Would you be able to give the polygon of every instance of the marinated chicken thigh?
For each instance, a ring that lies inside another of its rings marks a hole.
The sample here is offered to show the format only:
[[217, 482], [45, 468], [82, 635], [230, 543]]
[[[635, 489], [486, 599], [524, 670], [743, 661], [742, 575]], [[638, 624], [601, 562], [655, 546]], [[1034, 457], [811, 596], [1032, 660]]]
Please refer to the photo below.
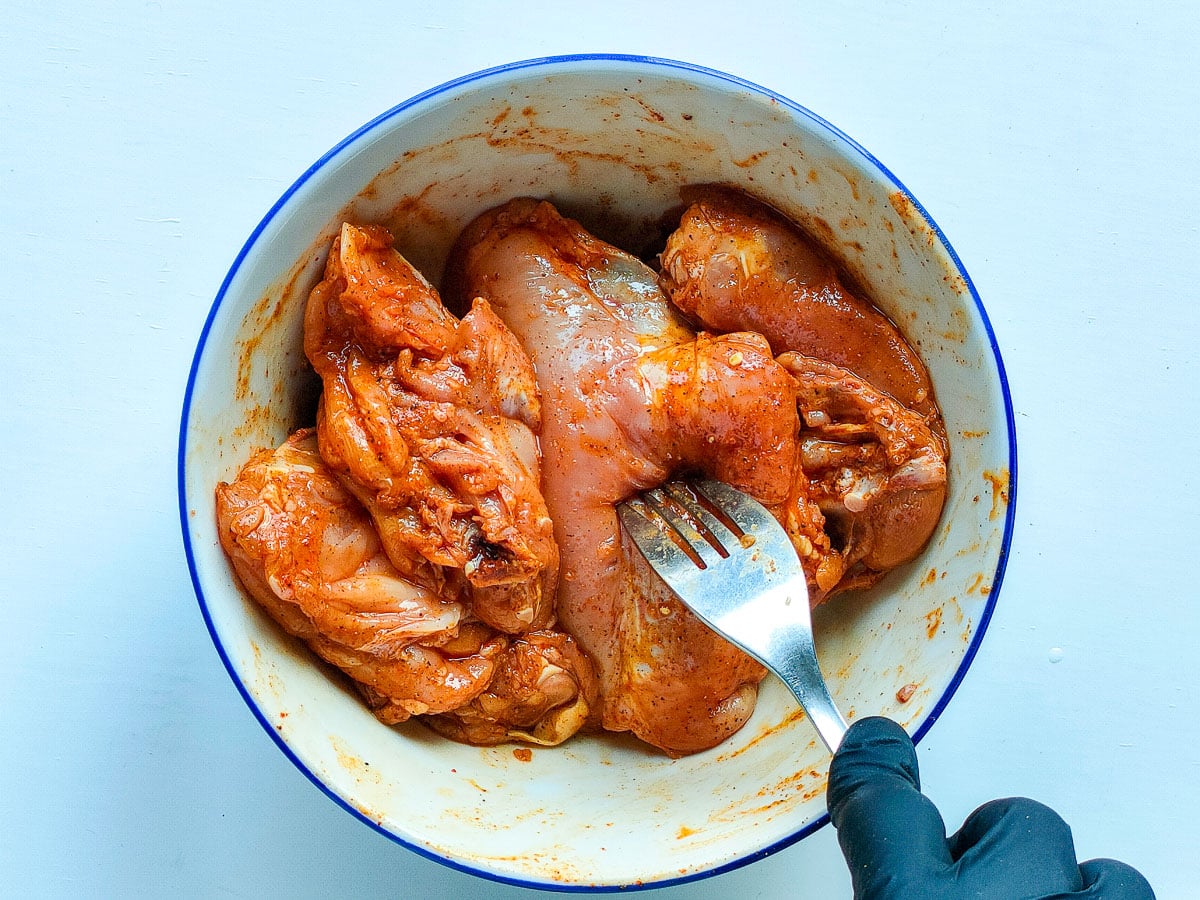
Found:
[[569, 635], [543, 630], [514, 639], [473, 618], [470, 603], [446, 598], [404, 577], [390, 562], [366, 509], [343, 486], [320, 455], [313, 429], [298, 431], [278, 449], [260, 452], [246, 464], [233, 482], [217, 486], [217, 514], [221, 543], [246, 589], [287, 632], [304, 640], [320, 657], [348, 674], [378, 719], [392, 725], [417, 715], [428, 715], [451, 724], [461, 718], [471, 730], [458, 733], [448, 726], [437, 729], [464, 740], [484, 734], [548, 745], [563, 741], [580, 729], [597, 694], [592, 664], [575, 648]]
[[297, 432], [278, 449], [260, 452], [245, 465], [234, 481], [217, 486], [217, 515], [221, 543], [246, 589], [289, 633], [306, 641], [318, 655], [355, 679], [378, 717], [389, 724], [404, 721], [411, 715], [451, 710], [468, 702], [485, 689], [494, 671], [494, 659], [506, 645], [491, 632], [464, 652], [444, 648], [468, 613], [463, 606], [401, 576], [385, 554], [367, 513], [353, 496], [344, 489], [318, 453], [316, 434], [310, 429]]
[[825, 533], [833, 535], [844, 572], [836, 588], [840, 590], [870, 586], [888, 571], [915, 558], [928, 541], [939, 520], [946, 494], [947, 470], [941, 442], [922, 416], [900, 405], [896, 400], [839, 366], [794, 353], [785, 353], [778, 358], [797, 381], [797, 403], [802, 421], [800, 463], [809, 485], [809, 499], [817, 504], [825, 518]]
[[324, 278], [311, 293], [305, 320], [305, 351], [325, 387], [317, 417], [321, 455], [372, 515], [390, 560], [407, 577], [440, 592], [453, 591], [463, 580], [475, 615], [498, 630], [515, 633], [544, 628], [553, 621], [558, 552], [540, 487], [536, 436], [541, 413], [537, 389], [526, 353], [485, 302], [474, 304], [461, 322], [445, 310], [434, 288], [392, 248], [390, 235], [382, 228], [344, 226], [331, 249]]
[[588, 723], [598, 698], [598, 686], [593, 666], [571, 636], [555, 631], [534, 631], [515, 638], [495, 660], [495, 674], [484, 691], [466, 705], [446, 714], [428, 717], [425, 721], [433, 730], [458, 741], [481, 746], [489, 746], [514, 740], [546, 746], [557, 745], [573, 735]]
[[819, 596], [874, 584], [885, 572], [914, 558], [931, 537], [945, 500], [947, 441], [925, 366], [894, 324], [874, 307], [847, 291], [832, 265], [810, 239], [773, 209], [742, 193], [713, 188], [686, 210], [661, 255], [660, 284], [676, 306], [712, 330], [749, 328], [762, 334], [797, 381], [801, 431], [800, 477], [793, 484], [807, 490], [789, 507], [785, 523], [802, 557], [811, 541], [817, 566], [807, 570]]
[[773, 209], [749, 196], [729, 190], [711, 189], [686, 210], [661, 255], [661, 286], [674, 304], [712, 331], [752, 330], [766, 336], [776, 354], [792, 351], [836, 364], [898, 400], [904, 406], [932, 419], [939, 417], [926, 367], [894, 324], [876, 308], [849, 292], [824, 254], [791, 223]]

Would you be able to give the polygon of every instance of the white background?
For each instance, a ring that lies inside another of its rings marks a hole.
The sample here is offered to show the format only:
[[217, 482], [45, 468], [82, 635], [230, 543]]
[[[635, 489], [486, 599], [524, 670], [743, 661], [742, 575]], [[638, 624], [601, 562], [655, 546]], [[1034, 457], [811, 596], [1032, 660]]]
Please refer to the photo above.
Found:
[[[1073, 826], [1080, 857], [1111, 855], [1141, 868], [1163, 897], [1196, 897], [1200, 794], [1198, 523], [1199, 276], [1200, 14], [1193, 3], [841, 3], [547, 3], [393, 2], [220, 4], [160, 2], [9, 4], [0, 17], [0, 757], [0, 895], [537, 897], [537, 893], [457, 873], [390, 842], [335, 806], [283, 757], [243, 704], [207, 636], [185, 567], [176, 502], [176, 441], [184, 384], [203, 319], [234, 254], [272, 203], [305, 168], [355, 127], [421, 90], [477, 69], [521, 58], [581, 51], [641, 52], [704, 64], [767, 85], [830, 120], [870, 149], [924, 204], [961, 256], [992, 318], [1011, 381], [1020, 449], [1016, 539], [994, 620], [962, 688], [919, 747], [926, 788], [953, 830], [975, 805], [998, 795], [1029, 794], [1057, 808]], [[831, 827], [772, 857], [720, 877], [659, 891], [663, 899], [849, 897], [849, 881]]]

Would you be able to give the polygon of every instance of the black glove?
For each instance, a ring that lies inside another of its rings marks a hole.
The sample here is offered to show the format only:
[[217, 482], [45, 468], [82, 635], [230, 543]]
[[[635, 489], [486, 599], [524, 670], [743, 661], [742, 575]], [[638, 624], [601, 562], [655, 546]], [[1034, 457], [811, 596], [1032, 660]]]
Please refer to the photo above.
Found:
[[1110, 859], [1077, 863], [1070, 828], [1057, 813], [1040, 803], [1022, 798], [991, 801], [970, 815], [959, 832], [947, 840], [944, 822], [931, 801], [921, 794], [916, 754], [911, 740], [900, 726], [885, 718], [866, 718], [852, 725], [831, 764], [827, 798], [830, 814], [852, 875], [855, 900], [912, 900], [918, 898], [1102, 898], [1106, 900], [1153, 900], [1154, 894], [1146, 879], [1132, 867]]

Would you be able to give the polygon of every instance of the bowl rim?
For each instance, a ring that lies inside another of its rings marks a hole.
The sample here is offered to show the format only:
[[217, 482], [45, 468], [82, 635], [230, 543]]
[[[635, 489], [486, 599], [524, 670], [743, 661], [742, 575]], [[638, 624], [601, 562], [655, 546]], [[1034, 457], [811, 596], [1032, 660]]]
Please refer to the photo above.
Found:
[[239, 677], [216, 628], [202, 586], [191, 541], [189, 508], [185, 477], [189, 418], [197, 376], [212, 327], [232, 282], [267, 227], [305, 183], [348, 148], [396, 116], [428, 100], [498, 75], [539, 68], [551, 70], [583, 65], [618, 68], [640, 66], [707, 78], [769, 98], [842, 140], [849, 149], [894, 186], [919, 213], [962, 277], [984, 329], [991, 349], [1003, 401], [1008, 437], [1008, 495], [1003, 532], [990, 592], [970, 642], [943, 693], [912, 734], [917, 744], [944, 712], [971, 665], [990, 623], [1004, 578], [1014, 528], [1017, 481], [1017, 445], [1014, 414], [1008, 378], [992, 324], [974, 284], [942, 230], [904, 184], [868, 150], [827, 120], [779, 93], [735, 75], [694, 63], [646, 55], [611, 53], [578, 53], [537, 57], [501, 64], [454, 78], [419, 93], [381, 113], [350, 133], [314, 162], [283, 192], [246, 239], [221, 284], [203, 324], [190, 368], [182, 406], [177, 457], [177, 489], [183, 542], [191, 580], [205, 625], [227, 673], [256, 720], [292, 764], [341, 809], [408, 850], [453, 869], [493, 881], [526, 888], [562, 892], [607, 892], [654, 889], [705, 879], [736, 869], [771, 855], [807, 837], [831, 821], [828, 812], [775, 843], [712, 868], [672, 878], [627, 884], [568, 884], [533, 880], [491, 871], [443, 855], [409, 841], [367, 817], [325, 783], [302, 762], [268, 720]]

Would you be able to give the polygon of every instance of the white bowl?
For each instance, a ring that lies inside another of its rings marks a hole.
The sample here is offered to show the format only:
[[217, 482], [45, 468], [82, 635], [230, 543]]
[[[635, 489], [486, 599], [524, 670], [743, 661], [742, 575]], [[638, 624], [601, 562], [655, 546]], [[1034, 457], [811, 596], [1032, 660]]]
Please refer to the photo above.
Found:
[[546, 197], [611, 241], [629, 243], [653, 229], [687, 184], [718, 182], [744, 187], [809, 226], [919, 349], [928, 365], [953, 447], [944, 517], [924, 555], [865, 594], [841, 596], [817, 611], [817, 642], [833, 693], [850, 718], [885, 713], [920, 737], [948, 703], [980, 643], [1000, 586], [1013, 519], [1016, 456], [1011, 407], [999, 352], [981, 302], [948, 242], [914, 198], [872, 155], [822, 119], [777, 94], [730, 76], [688, 64], [640, 57], [576, 56], [514, 63], [441, 85], [388, 111], [335, 146], [290, 187], [250, 236], [222, 285], [200, 337], [184, 402], [179, 455], [180, 515], [194, 585], [216, 648], [251, 710], [288, 757], [339, 805], [381, 832], [422, 854], [488, 878], [551, 888], [654, 886], [710, 875], [758, 859], [811, 833], [828, 821], [824, 793], [828, 757], [782, 684], [768, 678], [749, 725], [714, 750], [673, 761], [623, 736], [583, 736], [522, 761], [512, 747], [474, 748], [435, 737], [417, 723], [388, 728], [302, 646], [285, 636], [242, 592], [217, 540], [213, 487], [230, 478], [255, 449], [276, 445], [312, 416], [315, 387], [301, 349], [302, 309], [334, 232], [344, 219], [390, 224], [400, 250], [434, 280], [459, 229], [480, 212], [515, 195]]

